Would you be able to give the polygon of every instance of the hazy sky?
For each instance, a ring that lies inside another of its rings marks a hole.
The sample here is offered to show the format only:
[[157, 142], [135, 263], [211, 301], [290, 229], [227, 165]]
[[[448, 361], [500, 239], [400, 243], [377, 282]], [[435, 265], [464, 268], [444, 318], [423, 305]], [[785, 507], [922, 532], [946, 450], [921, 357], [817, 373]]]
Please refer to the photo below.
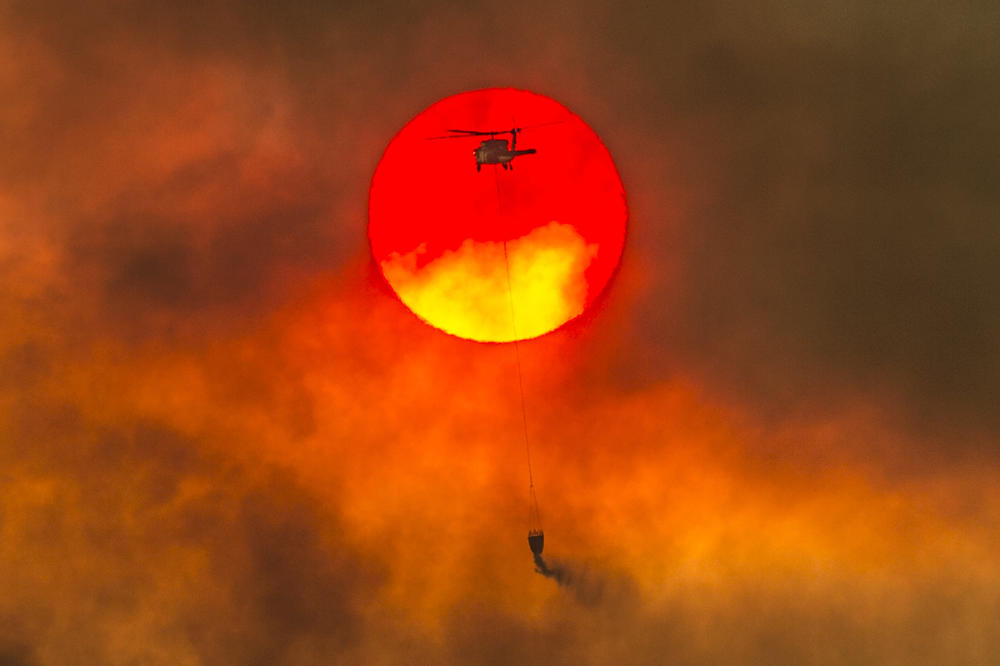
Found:
[[[1000, 174], [998, 6], [993, 2], [772, 3], [443, 3], [0, 2], [0, 664], [512, 664], [992, 664], [1000, 660]], [[531, 89], [568, 105], [601, 135], [622, 175], [631, 212], [620, 273], [593, 310], [564, 329], [521, 346], [547, 554], [576, 575], [564, 588], [534, 573], [525, 538], [527, 491], [512, 349], [451, 338], [421, 323], [393, 297], [370, 257], [366, 236], [368, 184], [383, 149], [408, 119], [447, 94], [495, 85]]]

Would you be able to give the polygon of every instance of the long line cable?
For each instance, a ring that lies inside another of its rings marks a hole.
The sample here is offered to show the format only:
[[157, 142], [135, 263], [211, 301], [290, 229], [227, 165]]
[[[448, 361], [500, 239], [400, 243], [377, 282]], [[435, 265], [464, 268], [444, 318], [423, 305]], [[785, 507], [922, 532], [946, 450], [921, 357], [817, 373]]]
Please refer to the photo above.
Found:
[[[533, 517], [537, 521], [538, 527], [541, 527], [540, 515], [533, 480], [530, 449], [530, 445], [521, 359], [520, 355], [511, 277], [507, 238], [503, 238], [503, 249], [507, 290], [513, 340], [516, 362], [523, 430], [527, 464], [529, 476], [529, 527]], [[498, 168], [494, 167], [494, 172], [498, 215], [503, 218]]]

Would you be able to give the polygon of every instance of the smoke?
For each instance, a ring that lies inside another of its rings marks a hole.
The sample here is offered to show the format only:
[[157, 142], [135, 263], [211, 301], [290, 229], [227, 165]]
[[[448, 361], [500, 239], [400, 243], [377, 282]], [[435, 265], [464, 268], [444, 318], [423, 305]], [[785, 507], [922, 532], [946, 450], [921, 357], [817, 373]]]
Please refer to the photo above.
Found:
[[535, 565], [535, 571], [544, 576], [553, 579], [560, 585], [569, 585], [569, 578], [566, 571], [562, 567], [549, 568], [541, 554], [537, 553], [533, 553], [533, 557]]
[[639, 605], [635, 580], [623, 572], [614, 572], [596, 565], [557, 558], [546, 559], [539, 553], [533, 553], [535, 572], [556, 582], [560, 588], [566, 589], [579, 604], [588, 607], [608, 606], [618, 608], [628, 606], [632, 612], [638, 612]]
[[[0, 663], [77, 664], [559, 663], [982, 664], [998, 661], [998, 396], [1000, 381], [996, 165], [995, 3], [967, 3], [962, 11], [928, 2], [752, 8], [699, 3], [523, 3], [521, 7], [419, 3], [392, 9], [381, 4], [93, 3], [0, 3], [0, 589]], [[529, 575], [521, 536], [503, 541], [520, 467], [517, 391], [511, 349], [447, 337], [418, 321], [387, 293], [365, 243], [365, 205], [372, 172], [389, 137], [415, 112], [456, 91], [495, 85], [530, 87], [566, 103], [601, 134], [625, 180], [632, 217], [622, 269], [601, 307], [522, 348], [535, 468], [546, 490], [547, 519], [573, 533]], [[938, 414], [940, 428], [915, 434], [911, 414]], [[963, 450], [979, 453], [972, 466], [955, 461]]]
[[540, 553], [533, 553], [535, 571], [545, 577], [556, 581], [559, 586], [571, 589], [580, 599], [595, 599], [594, 595], [590, 593], [598, 590], [592, 585], [592, 581], [586, 578], [587, 568], [574, 566], [567, 562], [552, 558], [547, 562]]
[[467, 339], [508, 342], [512, 337], [507, 291], [509, 274], [511, 296], [518, 307], [517, 335], [529, 338], [544, 334], [583, 312], [587, 293], [586, 271], [597, 250], [597, 246], [589, 243], [570, 225], [552, 222], [508, 243], [466, 241], [458, 248], [429, 261], [423, 262], [424, 246], [404, 255], [393, 253], [380, 263], [384, 274], [405, 303], [419, 316], [438, 328]]

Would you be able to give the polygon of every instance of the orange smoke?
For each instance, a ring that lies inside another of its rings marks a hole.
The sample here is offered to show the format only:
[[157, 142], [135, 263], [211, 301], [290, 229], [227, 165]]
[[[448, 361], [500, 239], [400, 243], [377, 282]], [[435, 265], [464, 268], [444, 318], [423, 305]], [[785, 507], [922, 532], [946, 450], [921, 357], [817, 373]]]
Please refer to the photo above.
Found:
[[[588, 288], [584, 273], [597, 253], [597, 246], [586, 242], [573, 226], [553, 221], [507, 243], [495, 242], [465, 241], [459, 248], [421, 265], [420, 257], [427, 252], [424, 245], [405, 255], [394, 253], [381, 263], [383, 273], [403, 302], [417, 315], [432, 325], [456, 336], [479, 341], [503, 342], [536, 337], [555, 329], [584, 311]], [[511, 298], [513, 302], [514, 322], [511, 316]], [[510, 294], [508, 298], [508, 263]]]

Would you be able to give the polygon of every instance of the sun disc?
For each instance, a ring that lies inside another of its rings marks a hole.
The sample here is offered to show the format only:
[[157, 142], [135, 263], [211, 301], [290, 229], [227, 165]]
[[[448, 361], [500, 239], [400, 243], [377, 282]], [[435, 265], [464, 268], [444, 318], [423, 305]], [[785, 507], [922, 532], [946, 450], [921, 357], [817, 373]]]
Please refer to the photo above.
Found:
[[[416, 116], [390, 142], [373, 176], [369, 205], [369, 239], [373, 255], [385, 279], [403, 303], [422, 320], [454, 336], [485, 342], [501, 342], [536, 337], [552, 331], [581, 314], [593, 303], [612, 276], [620, 258], [624, 242], [627, 213], [622, 184], [609, 154], [597, 135], [578, 116], [550, 98], [516, 89], [488, 89], [458, 94], [439, 101]], [[513, 149], [535, 149], [535, 153], [518, 155], [504, 168], [498, 164], [478, 164], [474, 152], [484, 140], [506, 139], [504, 150], [509, 151], [511, 134], [459, 136], [453, 140], [427, 140], [432, 137], [448, 136], [451, 129], [502, 131], [521, 126]]]

